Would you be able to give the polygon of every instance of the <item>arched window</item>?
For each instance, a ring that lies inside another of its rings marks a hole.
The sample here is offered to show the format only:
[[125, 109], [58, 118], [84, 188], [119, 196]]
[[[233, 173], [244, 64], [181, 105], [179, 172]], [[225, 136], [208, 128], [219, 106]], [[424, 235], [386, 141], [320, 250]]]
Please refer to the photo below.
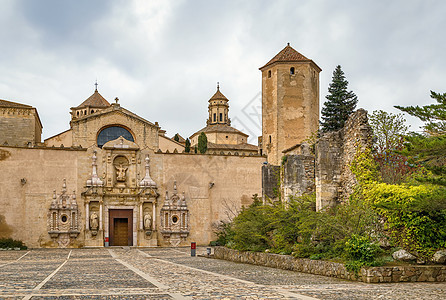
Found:
[[91, 114], [94, 113], [94, 110], [91, 110], [90, 114], [91, 112]]
[[268, 78], [271, 78], [271, 70], [269, 70], [268, 73]]
[[213, 116], [213, 121], [216, 122], [216, 113], [214, 113]]
[[292, 67], [290, 69], [290, 75], [294, 75], [295, 73], [295, 69], [296, 68]]
[[223, 115], [221, 112], [219, 115], [220, 122], [224, 121], [223, 120]]
[[79, 117], [79, 111], [77, 111], [77, 117]]
[[114, 140], [122, 136], [127, 140], [134, 142], [134, 139], [131, 133], [126, 129], [122, 127], [118, 126], [110, 126], [112, 127], [107, 127], [101, 130], [98, 135], [97, 139], [97, 143], [98, 147], [102, 148], [103, 145], [109, 141]]

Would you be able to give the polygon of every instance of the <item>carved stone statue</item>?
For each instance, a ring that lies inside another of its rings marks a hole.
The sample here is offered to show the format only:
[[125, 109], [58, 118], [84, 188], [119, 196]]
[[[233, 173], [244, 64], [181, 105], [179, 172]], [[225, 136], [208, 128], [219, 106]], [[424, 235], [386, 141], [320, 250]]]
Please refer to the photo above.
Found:
[[144, 229], [148, 231], [151, 231], [152, 229], [152, 215], [151, 217], [150, 213], [146, 213], [144, 216], [143, 225], [144, 223]]
[[99, 226], [98, 216], [96, 212], [93, 212], [90, 216], [90, 226], [91, 230], [96, 231], [98, 230]]
[[115, 166], [116, 169], [117, 181], [121, 181], [121, 182], [126, 180], [126, 170], [129, 168], [125, 167], [121, 162], [119, 165], [120, 166]]

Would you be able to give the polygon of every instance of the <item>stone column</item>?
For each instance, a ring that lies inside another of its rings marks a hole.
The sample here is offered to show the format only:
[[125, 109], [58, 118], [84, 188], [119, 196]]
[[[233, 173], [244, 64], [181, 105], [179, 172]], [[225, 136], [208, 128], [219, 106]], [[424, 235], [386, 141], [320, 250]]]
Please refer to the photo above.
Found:
[[156, 229], [156, 202], [152, 202], [152, 215], [153, 213], [152, 222], [152, 231], [155, 231]]
[[103, 228], [103, 203], [101, 200], [100, 204], [99, 219], [99, 230], [102, 230]]
[[86, 230], [89, 230], [89, 217], [90, 219], [89, 212], [89, 202], [86, 202], [86, 215], [85, 220], [86, 220], [85, 222], [86, 226]]
[[140, 230], [143, 230], [144, 229], [143, 222], [143, 201], [142, 203], [141, 201], [139, 210], [140, 212], [140, 218], [139, 216], [140, 220]]

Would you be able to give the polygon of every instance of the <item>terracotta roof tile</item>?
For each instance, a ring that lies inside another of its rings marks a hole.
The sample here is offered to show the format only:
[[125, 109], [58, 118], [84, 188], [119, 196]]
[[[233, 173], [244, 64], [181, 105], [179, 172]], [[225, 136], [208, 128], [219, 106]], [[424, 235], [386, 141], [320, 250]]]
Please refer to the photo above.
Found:
[[224, 100], [229, 101], [220, 91], [218, 86], [217, 89], [217, 90], [215, 94], [211, 97], [209, 101], [216, 100]]
[[309, 61], [311, 60], [305, 57], [305, 56], [298, 52], [294, 49], [289, 44], [275, 56], [267, 63], [262, 67], [259, 69], [261, 69], [276, 62], [285, 62], [304, 61]]
[[214, 125], [209, 125], [198, 131], [191, 136], [191, 138], [196, 135], [201, 133], [202, 132], [218, 132], [237, 133], [245, 136], [249, 136], [248, 135], [228, 125], [224, 124], [216, 124]]
[[90, 107], [108, 107], [111, 105], [110, 104], [96, 89], [94, 93], [81, 104], [75, 108]]

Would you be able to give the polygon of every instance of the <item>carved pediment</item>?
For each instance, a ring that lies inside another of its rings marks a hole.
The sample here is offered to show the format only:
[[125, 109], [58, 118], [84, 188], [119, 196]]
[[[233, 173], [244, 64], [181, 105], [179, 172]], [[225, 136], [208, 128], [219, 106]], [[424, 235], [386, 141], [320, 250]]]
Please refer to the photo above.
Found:
[[103, 149], [110, 150], [130, 150], [134, 151], [139, 150], [139, 146], [135, 143], [125, 139], [124, 137], [120, 136], [120, 137], [114, 140], [108, 142], [104, 144]]

